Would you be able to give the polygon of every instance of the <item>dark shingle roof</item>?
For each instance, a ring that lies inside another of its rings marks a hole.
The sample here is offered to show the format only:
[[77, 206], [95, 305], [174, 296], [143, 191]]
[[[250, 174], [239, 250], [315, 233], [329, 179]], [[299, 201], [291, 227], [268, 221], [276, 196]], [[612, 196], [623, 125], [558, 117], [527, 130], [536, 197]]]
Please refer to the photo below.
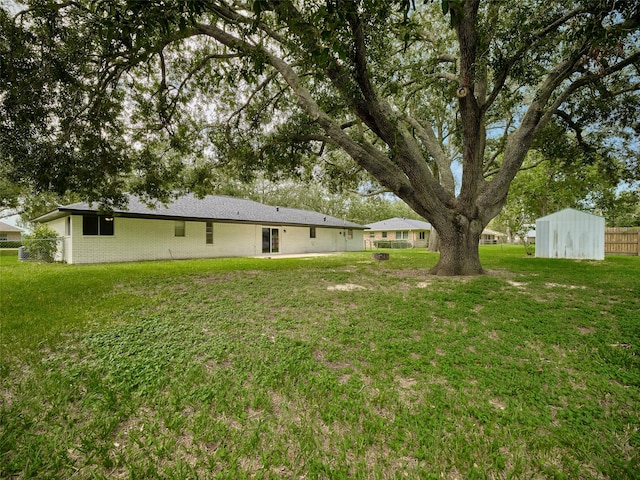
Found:
[[366, 229], [381, 231], [408, 230], [431, 230], [431, 225], [428, 223], [423, 221], [396, 217], [365, 225]]
[[[312, 211], [265, 205], [254, 201], [232, 197], [208, 195], [201, 199], [189, 194], [175, 200], [166, 206], [159, 204], [154, 208], [148, 206], [135, 196], [129, 196], [128, 209], [115, 209], [113, 213], [122, 216], [155, 218], [153, 217], [200, 220], [287, 225], [303, 225], [365, 229], [362, 225], [340, 219], [320, 213]], [[55, 210], [33, 220], [39, 222], [52, 220], [70, 213], [79, 213], [98, 212], [97, 206], [86, 203], [75, 203], [70, 205], [62, 206]]]

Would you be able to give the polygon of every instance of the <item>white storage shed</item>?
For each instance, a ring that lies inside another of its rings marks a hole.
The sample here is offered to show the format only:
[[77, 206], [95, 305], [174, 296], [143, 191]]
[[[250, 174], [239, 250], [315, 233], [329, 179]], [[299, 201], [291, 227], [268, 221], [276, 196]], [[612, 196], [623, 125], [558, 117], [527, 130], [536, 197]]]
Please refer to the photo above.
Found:
[[536, 257], [547, 258], [591, 259], [604, 260], [605, 222], [603, 217], [569, 208], [536, 219], [536, 247], [535, 251]]

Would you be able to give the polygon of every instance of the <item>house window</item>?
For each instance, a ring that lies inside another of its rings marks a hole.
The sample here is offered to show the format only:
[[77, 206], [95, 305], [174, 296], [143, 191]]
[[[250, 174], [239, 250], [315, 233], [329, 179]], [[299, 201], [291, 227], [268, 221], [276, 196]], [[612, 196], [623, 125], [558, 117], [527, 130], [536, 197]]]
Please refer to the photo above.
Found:
[[7, 241], [8, 239], [8, 234], [0, 234], [0, 241]]
[[95, 235], [106, 236], [114, 236], [114, 217], [110, 216], [95, 216], [85, 215], [83, 218], [83, 235], [91, 236]]
[[349, 239], [353, 239], [353, 231], [352, 229], [348, 229], [347, 232], [347, 238]]
[[98, 235], [98, 216], [83, 216], [83, 235]]
[[425, 233], [426, 232], [422, 231], [420, 232], [419, 233], [419, 239], [421, 240], [425, 240]]
[[109, 216], [99, 216], [99, 235], [107, 235], [111, 236], [114, 235], [114, 218]]
[[316, 228], [315, 226], [311, 226], [310, 229], [310, 238], [316, 238]]
[[185, 221], [181, 220], [176, 220], [174, 226], [174, 236], [177, 237], [185, 237]]
[[397, 231], [396, 234], [396, 240], [407, 239], [408, 239], [408, 231]]
[[206, 244], [213, 244], [213, 222], [206, 222]]
[[70, 236], [71, 234], [71, 216], [67, 217], [66, 216], [65, 229], [65, 234], [66, 236]]
[[376, 233], [373, 232], [369, 233], [369, 238], [375, 238], [375, 234]]
[[382, 238], [387, 238], [387, 233], [388, 232], [384, 231], [382, 233]]

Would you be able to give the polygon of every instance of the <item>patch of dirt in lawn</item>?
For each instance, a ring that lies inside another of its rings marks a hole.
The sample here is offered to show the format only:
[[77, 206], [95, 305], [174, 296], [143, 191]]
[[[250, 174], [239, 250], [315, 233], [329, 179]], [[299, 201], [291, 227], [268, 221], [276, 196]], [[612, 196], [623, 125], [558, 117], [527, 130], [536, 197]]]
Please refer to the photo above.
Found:
[[[394, 459], [392, 459], [390, 467], [392, 472], [396, 472], [399, 471], [403, 472], [405, 477], [408, 477], [409, 472], [413, 472], [417, 474], [418, 471], [425, 469], [427, 465], [424, 461], [408, 456], [404, 456]], [[385, 454], [385, 458], [389, 456]]]
[[579, 333], [586, 335], [595, 333], [596, 329], [592, 327], [576, 327]]
[[409, 378], [398, 376], [395, 379], [401, 388], [406, 389], [411, 389], [417, 384], [417, 380], [413, 378]]
[[587, 288], [586, 286], [567, 285], [555, 283], [545, 283], [546, 288], [561, 288], [570, 290], [581, 289], [583, 290]]
[[425, 392], [429, 389], [423, 388], [416, 388], [418, 383], [416, 379], [411, 377], [405, 377], [397, 375], [394, 380], [398, 386], [397, 391], [400, 402], [407, 407], [412, 410], [417, 406], [423, 405], [425, 402]]
[[445, 478], [448, 480], [463, 480], [464, 477], [460, 474], [456, 467], [454, 466], [446, 475], [445, 477], [443, 474], [443, 478]]
[[277, 419], [276, 423], [280, 425], [286, 425], [291, 423], [297, 426], [303, 425], [300, 413], [295, 407], [289, 398], [278, 392], [273, 390], [272, 389], [269, 393], [273, 415]]
[[10, 390], [6, 389], [2, 388], [4, 389], [0, 389], [0, 406], [7, 410], [10, 408], [13, 402], [15, 397], [14, 393]]
[[329, 291], [356, 291], [367, 290], [367, 288], [363, 286], [356, 284], [346, 283], [348, 284], [339, 284], [327, 287], [328, 292]]
[[518, 282], [511, 280], [507, 280], [507, 283], [512, 286], [516, 287], [516, 288], [524, 290], [526, 286], [526, 283], [522, 282]]
[[216, 360], [211, 358], [204, 360], [204, 358], [200, 358], [196, 361], [203, 365], [206, 371], [210, 375], [216, 375], [219, 370], [231, 368], [232, 364], [231, 359], [227, 358], [224, 359], [220, 362]]
[[[156, 413], [145, 407], [140, 409], [137, 413], [131, 416], [122, 422], [118, 428], [114, 437], [113, 446], [117, 449], [125, 448], [129, 442], [131, 435], [139, 436], [143, 438], [153, 430], [150, 426], [154, 421]], [[159, 429], [166, 433], [166, 428], [163, 426], [158, 426]]]
[[488, 331], [487, 334], [488, 338], [492, 339], [493, 340], [497, 340], [499, 339], [499, 335], [498, 334], [495, 330], [490, 330], [492, 331]]

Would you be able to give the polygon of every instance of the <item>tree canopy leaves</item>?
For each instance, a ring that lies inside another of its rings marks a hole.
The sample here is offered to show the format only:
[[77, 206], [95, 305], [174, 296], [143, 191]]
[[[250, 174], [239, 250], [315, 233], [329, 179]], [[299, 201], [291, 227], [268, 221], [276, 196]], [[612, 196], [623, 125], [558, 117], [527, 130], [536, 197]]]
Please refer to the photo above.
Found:
[[[637, 173], [637, 163], [640, 54], [639, 47], [640, 5], [630, 0], [571, 0], [563, 2], [480, 0], [417, 2], [410, 0], [307, 1], [279, 0], [224, 0], [192, 1], [82, 0], [67, 2], [33, 0], [28, 11], [11, 18], [3, 12], [3, 62], [9, 62], [0, 87], [4, 97], [1, 124], [3, 171], [12, 179], [40, 189], [75, 190], [88, 197], [118, 201], [118, 193], [125, 189], [158, 197], [211, 182], [219, 170], [250, 180], [255, 172], [265, 172], [274, 179], [288, 176], [359, 181], [364, 173], [431, 222], [452, 250], [445, 257], [465, 259], [451, 271], [480, 271], [477, 253], [468, 255], [484, 227], [503, 207], [510, 185], [532, 148], [561, 151], [567, 136], [553, 134], [554, 127], [567, 131], [585, 158], [614, 158], [624, 165], [627, 177]], [[32, 86], [28, 79], [41, 70], [46, 73]], [[454, 185], [456, 165], [462, 170], [458, 187]]]

